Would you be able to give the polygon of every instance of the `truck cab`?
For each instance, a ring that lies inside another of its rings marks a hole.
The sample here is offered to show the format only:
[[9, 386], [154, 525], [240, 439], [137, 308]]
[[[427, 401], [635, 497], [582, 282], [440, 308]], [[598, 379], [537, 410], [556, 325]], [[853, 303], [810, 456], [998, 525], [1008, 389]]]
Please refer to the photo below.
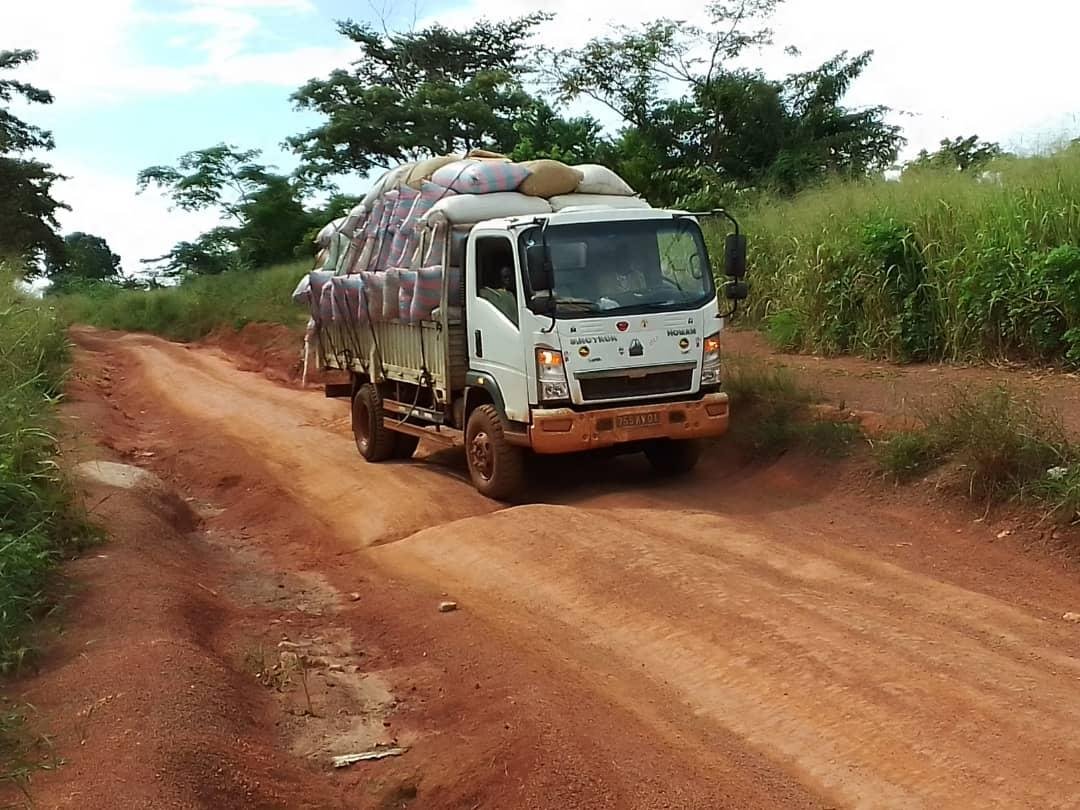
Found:
[[[689, 469], [697, 459], [696, 439], [721, 435], [728, 427], [728, 399], [720, 390], [719, 334], [722, 327], [713, 275], [699, 224], [691, 217], [655, 209], [630, 210], [584, 208], [540, 217], [494, 220], [474, 226], [466, 244], [465, 306], [467, 311], [470, 388], [481, 389], [504, 419], [504, 438], [538, 453], [567, 453], [620, 445], [644, 449], [656, 466], [669, 473]], [[490, 467], [483, 450], [490, 437], [481, 436], [476, 448], [468, 435], [465, 446], [473, 451], [472, 466]]]

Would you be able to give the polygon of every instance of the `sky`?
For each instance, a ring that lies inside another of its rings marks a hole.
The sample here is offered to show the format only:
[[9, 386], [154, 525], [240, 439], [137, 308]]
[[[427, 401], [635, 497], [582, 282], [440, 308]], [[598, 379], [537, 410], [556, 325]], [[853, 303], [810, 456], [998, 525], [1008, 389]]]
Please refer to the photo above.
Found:
[[[125, 273], [139, 272], [141, 260], [163, 255], [179, 240], [192, 238], [217, 223], [216, 214], [176, 212], [159, 192], [136, 193], [136, 174], [146, 166], [174, 162], [181, 153], [223, 142], [264, 150], [264, 160], [287, 172], [295, 168], [296, 158], [281, 145], [285, 138], [318, 123], [316, 116], [294, 110], [289, 95], [308, 79], [348, 65], [357, 54], [336, 31], [336, 19], [385, 20], [393, 28], [436, 20], [455, 27], [483, 16], [494, 18], [530, 13], [541, 6], [557, 16], [541, 30], [539, 39], [548, 46], [574, 46], [618, 23], [632, 25], [658, 15], [693, 21], [703, 15], [703, 0], [665, 0], [664, 4], [629, 3], [624, 0], [498, 0], [421, 0], [417, 6], [377, 0], [0, 0], [0, 49], [33, 48], [41, 59], [15, 75], [53, 92], [55, 104], [16, 109], [26, 119], [52, 130], [58, 146], [47, 158], [67, 179], [56, 187], [56, 196], [72, 207], [60, 217], [63, 232], [81, 230], [104, 236], [122, 259]], [[847, 96], [849, 106], [887, 104], [909, 140], [908, 156], [947, 137], [975, 134], [1015, 149], [1034, 150], [1080, 133], [1080, 83], [1072, 81], [1075, 31], [1080, 23], [1080, 7], [1066, 0], [1028, 0], [1021, 6], [977, 0], [908, 0], [904, 4], [874, 0], [787, 0], [773, 20], [776, 47], [748, 55], [743, 61], [775, 76], [814, 67], [840, 51], [875, 50], [875, 60]], [[364, 178], [353, 178], [342, 185], [361, 191]], [[592, 109], [607, 125], [617, 125], [608, 113]], [[802, 50], [796, 58], [783, 53], [789, 43]]]

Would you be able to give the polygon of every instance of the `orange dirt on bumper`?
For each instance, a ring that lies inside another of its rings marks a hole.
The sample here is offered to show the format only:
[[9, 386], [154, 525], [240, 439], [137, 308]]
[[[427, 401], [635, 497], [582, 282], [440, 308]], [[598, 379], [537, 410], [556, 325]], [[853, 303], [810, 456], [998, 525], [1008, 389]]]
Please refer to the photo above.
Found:
[[686, 439], [716, 437], [727, 433], [729, 418], [729, 403], [727, 393], [707, 394], [702, 400], [615, 408], [585, 412], [579, 412], [567, 409], [535, 409], [529, 432], [531, 448], [537, 453], [548, 454], [566, 453], [612, 446], [621, 443], [657, 439]]

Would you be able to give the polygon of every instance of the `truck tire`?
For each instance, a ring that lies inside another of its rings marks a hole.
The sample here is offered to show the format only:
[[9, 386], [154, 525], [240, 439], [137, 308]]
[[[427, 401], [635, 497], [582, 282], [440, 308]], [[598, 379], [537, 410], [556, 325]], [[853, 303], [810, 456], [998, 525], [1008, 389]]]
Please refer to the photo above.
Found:
[[356, 444], [361, 455], [369, 462], [382, 462], [394, 456], [397, 436], [385, 426], [382, 398], [376, 386], [370, 383], [365, 383], [356, 392], [352, 401], [352, 427]]
[[700, 457], [701, 451], [701, 443], [696, 440], [669, 440], [658, 440], [647, 445], [644, 452], [654, 470], [658, 475], [667, 476], [675, 476], [685, 474], [694, 469]]
[[505, 500], [514, 497], [524, 486], [524, 464], [523, 449], [509, 444], [505, 437], [501, 420], [494, 406], [483, 405], [476, 408], [469, 416], [466, 429], [465, 447], [469, 473], [475, 488], [482, 494], [492, 499]]

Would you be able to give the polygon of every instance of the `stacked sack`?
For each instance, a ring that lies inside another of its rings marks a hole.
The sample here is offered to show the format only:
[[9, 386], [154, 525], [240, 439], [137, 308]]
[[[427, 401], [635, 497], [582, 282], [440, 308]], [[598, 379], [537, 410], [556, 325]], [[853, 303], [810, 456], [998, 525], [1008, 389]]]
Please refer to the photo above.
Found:
[[[455, 239], [463, 234], [453, 231], [454, 225], [468, 225], [492, 218], [537, 215], [584, 207], [649, 208], [648, 203], [635, 195], [634, 190], [612, 170], [596, 164], [569, 166], [553, 159], [515, 163], [500, 154], [475, 149], [464, 156], [441, 156], [397, 167], [385, 173], [350, 214], [327, 225], [316, 239], [320, 252], [307, 295], [293, 297], [310, 305], [316, 325], [332, 321], [351, 327], [377, 321], [416, 323], [429, 320], [440, 303], [444, 272], [449, 272], [450, 307], [461, 307], [461, 267], [450, 266], [443, 254], [448, 232]], [[330, 276], [349, 276], [349, 282], [329, 283]]]

